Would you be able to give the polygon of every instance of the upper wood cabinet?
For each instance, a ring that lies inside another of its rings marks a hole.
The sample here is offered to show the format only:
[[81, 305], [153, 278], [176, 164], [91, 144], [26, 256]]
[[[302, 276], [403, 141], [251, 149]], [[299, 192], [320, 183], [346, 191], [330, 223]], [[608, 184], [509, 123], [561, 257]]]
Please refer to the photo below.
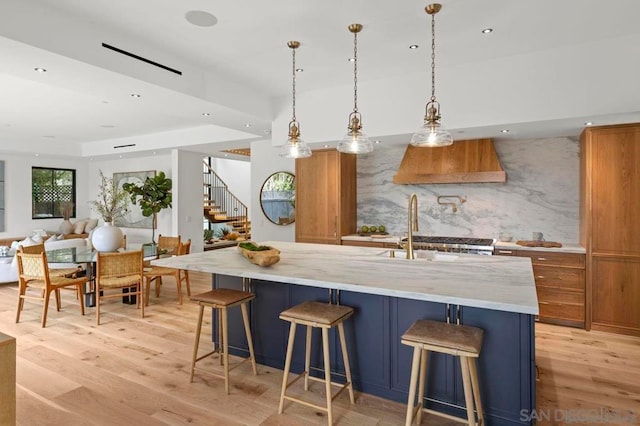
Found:
[[640, 209], [640, 123], [624, 125], [586, 128], [581, 137], [580, 232], [581, 243], [587, 248], [587, 322], [595, 329], [629, 334], [640, 335], [640, 222], [638, 213]]
[[356, 156], [352, 154], [343, 154], [333, 150], [315, 150], [310, 158], [296, 159], [296, 218], [295, 222], [296, 230], [296, 242], [302, 242], [332, 244], [341, 244], [341, 237], [356, 232]]

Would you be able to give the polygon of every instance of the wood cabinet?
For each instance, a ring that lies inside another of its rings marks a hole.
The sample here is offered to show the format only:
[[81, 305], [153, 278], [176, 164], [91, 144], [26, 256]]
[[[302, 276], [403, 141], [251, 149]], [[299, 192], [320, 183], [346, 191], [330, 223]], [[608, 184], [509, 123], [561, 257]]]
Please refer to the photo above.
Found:
[[296, 242], [302, 242], [332, 244], [341, 244], [341, 236], [353, 233], [356, 229], [356, 155], [339, 153], [335, 150], [316, 150], [311, 157], [296, 160], [296, 215], [295, 226]]
[[585, 255], [576, 253], [545, 252], [528, 250], [516, 250], [517, 255], [531, 258], [539, 306], [539, 321], [585, 328]]
[[580, 191], [580, 240], [587, 250], [587, 284], [586, 288], [587, 326], [599, 330], [640, 336], [640, 222], [638, 215], [640, 207], [640, 123], [623, 125], [586, 128], [581, 136]]

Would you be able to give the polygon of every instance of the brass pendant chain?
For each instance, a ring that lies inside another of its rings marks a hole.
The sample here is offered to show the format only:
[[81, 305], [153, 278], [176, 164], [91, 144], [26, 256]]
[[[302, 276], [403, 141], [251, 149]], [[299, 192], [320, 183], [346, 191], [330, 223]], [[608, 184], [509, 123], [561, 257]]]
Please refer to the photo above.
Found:
[[432, 20], [431, 24], [432, 30], [432, 42], [431, 46], [432, 50], [431, 57], [431, 62], [432, 80], [431, 78], [432, 88], [431, 100], [432, 102], [436, 101], [435, 92], [435, 14], [431, 15]]
[[292, 64], [292, 106], [293, 110], [292, 121], [296, 123], [296, 50], [294, 47], [292, 50], [292, 59], [293, 57]]
[[354, 32], [354, 112], [358, 112], [357, 99], [357, 32]]

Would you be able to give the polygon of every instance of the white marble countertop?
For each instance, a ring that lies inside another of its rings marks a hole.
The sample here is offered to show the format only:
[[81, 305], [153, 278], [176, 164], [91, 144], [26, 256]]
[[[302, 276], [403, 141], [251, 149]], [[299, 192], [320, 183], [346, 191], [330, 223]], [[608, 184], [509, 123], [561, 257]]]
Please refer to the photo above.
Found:
[[400, 257], [389, 258], [389, 249], [365, 247], [269, 241], [260, 243], [278, 248], [281, 252], [281, 262], [269, 267], [262, 267], [252, 264], [239, 253], [236, 247], [162, 259], [152, 261], [153, 264], [189, 270], [287, 283], [398, 297], [529, 314], [538, 314], [538, 305], [533, 273], [530, 259], [521, 257], [467, 255], [455, 255], [455, 260], [447, 261], [408, 260]]
[[354, 241], [367, 241], [383, 243], [399, 243], [400, 239], [400, 236], [394, 235], [389, 235], [367, 236], [363, 236], [356, 234], [349, 235], [343, 236], [342, 235], [341, 240]]
[[514, 242], [501, 242], [499, 241], [495, 243], [495, 249], [512, 250], [520, 250], [535, 251], [548, 252], [571, 253], [575, 253], [582, 254], [586, 253], [585, 248], [575, 243], [561, 243], [563, 247], [557, 248], [531, 247], [527, 247], [518, 245]]

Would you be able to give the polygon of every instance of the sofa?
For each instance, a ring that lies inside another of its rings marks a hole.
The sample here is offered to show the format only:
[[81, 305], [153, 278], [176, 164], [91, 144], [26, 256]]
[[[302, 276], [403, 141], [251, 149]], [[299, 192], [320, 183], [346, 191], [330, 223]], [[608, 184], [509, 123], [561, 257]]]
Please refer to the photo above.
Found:
[[[9, 257], [0, 258], [0, 283], [18, 282], [18, 273], [17, 260], [15, 256]], [[84, 238], [61, 239], [61, 240], [50, 238], [45, 241], [45, 250], [51, 250], [75, 247], [87, 247], [89, 244], [89, 240]], [[52, 269], [59, 268], [69, 268], [75, 266], [72, 264], [60, 264], [50, 263], [48, 267]], [[40, 243], [36, 240], [29, 241], [30, 237], [29, 238], [21, 241], [27, 245]], [[12, 245], [14, 250], [17, 250], [17, 245], [14, 241]]]

